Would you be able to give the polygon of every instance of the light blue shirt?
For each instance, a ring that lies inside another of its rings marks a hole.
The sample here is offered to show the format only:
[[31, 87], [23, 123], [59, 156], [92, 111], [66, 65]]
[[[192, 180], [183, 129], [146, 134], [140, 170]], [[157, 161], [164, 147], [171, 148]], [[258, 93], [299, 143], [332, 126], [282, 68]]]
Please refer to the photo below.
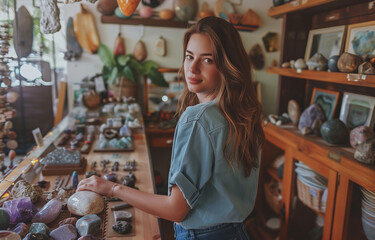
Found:
[[195, 229], [204, 228], [222, 223], [234, 223], [243, 222], [253, 209], [257, 190], [259, 168], [253, 170], [249, 177], [245, 177], [243, 169], [235, 164], [230, 166], [224, 156], [223, 151], [228, 136], [229, 130], [228, 123], [218, 108], [215, 101], [211, 101], [187, 108], [179, 120], [175, 131], [171, 164], [168, 183], [169, 195], [172, 185], [178, 185], [191, 209], [185, 219], [179, 224], [186, 229]]

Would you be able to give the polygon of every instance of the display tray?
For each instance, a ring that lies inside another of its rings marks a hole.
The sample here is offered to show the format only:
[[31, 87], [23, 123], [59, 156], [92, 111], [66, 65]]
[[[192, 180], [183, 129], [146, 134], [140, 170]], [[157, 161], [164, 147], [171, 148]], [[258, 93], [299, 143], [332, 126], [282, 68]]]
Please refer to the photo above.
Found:
[[42, 170], [42, 174], [45, 176], [58, 175], [63, 175], [72, 174], [75, 170], [77, 173], [78, 174], [84, 174], [86, 169], [87, 161], [85, 158], [82, 158], [79, 166], [73, 165], [45, 165]]
[[97, 140], [94, 144], [94, 146], [93, 151], [96, 152], [129, 152], [134, 151], [134, 142], [132, 147], [120, 148], [109, 148], [111, 147], [105, 148], [100, 148], [100, 142], [98, 141]]
[[120, 211], [126, 211], [130, 212], [133, 216], [131, 222], [132, 228], [130, 233], [126, 234], [122, 234], [118, 233], [112, 229], [113, 224], [114, 226], [115, 221], [113, 212], [110, 207], [120, 204], [125, 202], [119, 201], [121, 202], [117, 201], [115, 202], [107, 202], [106, 207], [105, 224], [105, 234], [104, 232], [105, 239], [117, 239], [120, 237], [128, 237], [135, 236], [135, 212], [133, 207], [122, 210], [117, 210]]
[[[60, 135], [55, 141], [55, 145], [59, 147], [64, 147], [68, 149], [72, 149], [71, 148], [70, 142], [74, 140], [75, 140], [76, 134], [69, 134], [71, 135], [65, 134]], [[89, 153], [91, 149], [93, 144], [89, 144], [89, 147], [85, 149], [85, 148], [82, 147], [85, 145], [85, 140], [81, 140], [83, 141], [79, 141], [73, 150], [78, 150], [83, 154], [87, 154]], [[93, 135], [92, 143], [93, 142], [95, 141], [95, 135]], [[85, 134], [83, 139], [87, 139], [87, 134], [86, 136]]]

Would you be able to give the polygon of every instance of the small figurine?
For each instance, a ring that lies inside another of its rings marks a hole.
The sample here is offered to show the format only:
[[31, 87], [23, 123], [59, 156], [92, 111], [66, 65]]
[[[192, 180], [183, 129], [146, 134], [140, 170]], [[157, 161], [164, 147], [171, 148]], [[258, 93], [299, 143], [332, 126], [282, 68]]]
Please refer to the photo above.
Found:
[[78, 185], [78, 175], [76, 171], [75, 170], [72, 174], [72, 184], [73, 188], [75, 188], [76, 189]]

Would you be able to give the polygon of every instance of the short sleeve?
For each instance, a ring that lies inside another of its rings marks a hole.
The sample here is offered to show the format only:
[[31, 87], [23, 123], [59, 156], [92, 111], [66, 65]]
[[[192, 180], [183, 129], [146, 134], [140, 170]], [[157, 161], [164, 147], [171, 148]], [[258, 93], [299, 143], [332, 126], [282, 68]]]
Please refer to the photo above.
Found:
[[168, 185], [169, 193], [172, 186], [177, 185], [182, 192], [190, 208], [193, 208], [196, 203], [199, 199], [200, 193], [202, 189], [211, 177], [213, 169], [214, 158], [214, 154], [209, 135], [205, 128], [197, 121], [192, 121], [183, 124], [179, 124], [176, 130], [172, 154], [172, 159], [169, 176], [169, 181]]

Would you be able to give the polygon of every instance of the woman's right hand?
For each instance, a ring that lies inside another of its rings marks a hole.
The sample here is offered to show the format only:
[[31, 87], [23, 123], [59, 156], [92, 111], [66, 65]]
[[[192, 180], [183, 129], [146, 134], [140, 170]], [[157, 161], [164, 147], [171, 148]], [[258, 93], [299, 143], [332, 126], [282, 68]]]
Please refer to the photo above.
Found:
[[112, 193], [112, 187], [113, 189], [115, 183], [111, 182], [99, 177], [94, 175], [89, 178], [84, 179], [80, 181], [77, 188], [77, 192], [82, 191], [92, 191], [105, 196], [111, 197]]

